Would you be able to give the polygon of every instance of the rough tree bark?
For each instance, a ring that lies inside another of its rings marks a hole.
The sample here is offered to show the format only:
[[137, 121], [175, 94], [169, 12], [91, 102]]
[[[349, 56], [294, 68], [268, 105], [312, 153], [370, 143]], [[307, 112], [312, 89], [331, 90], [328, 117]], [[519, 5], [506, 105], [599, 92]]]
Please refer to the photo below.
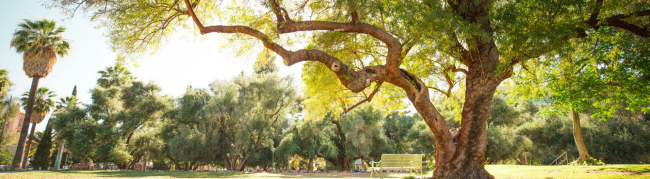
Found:
[[581, 129], [580, 122], [580, 118], [579, 113], [572, 109], [571, 114], [572, 112], [573, 130], [573, 134], [575, 142], [579, 152], [579, 158], [573, 163], [579, 163], [590, 158], [588, 151], [584, 143], [584, 141]]
[[23, 168], [21, 166], [24, 152], [25, 140], [27, 136], [27, 132], [29, 129], [29, 125], [33, 109], [33, 107], [35, 99], [35, 95], [38, 85], [40, 78], [41, 77], [33, 77], [33, 79], [26, 108], [25, 109], [25, 116], [23, 120], [23, 123], [21, 132], [18, 143], [17, 148], [12, 164], [11, 169], [15, 170]]
[[32, 125], [29, 136], [29, 139], [26, 144], [25, 149], [26, 150], [23, 156], [23, 164], [22, 162], [23, 169], [27, 170], [28, 167], [29, 155], [31, 147], [31, 143], [32, 145], [34, 135], [36, 123], [32, 123]]

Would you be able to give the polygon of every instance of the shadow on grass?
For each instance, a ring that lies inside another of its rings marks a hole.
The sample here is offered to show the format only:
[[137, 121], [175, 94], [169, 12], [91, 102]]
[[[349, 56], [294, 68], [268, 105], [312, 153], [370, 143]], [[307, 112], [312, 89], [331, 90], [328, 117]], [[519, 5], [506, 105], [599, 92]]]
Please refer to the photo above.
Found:
[[92, 175], [95, 177], [121, 177], [119, 178], [128, 177], [160, 177], [183, 178], [220, 178], [241, 177], [245, 177], [245, 174], [240, 173], [236, 172], [175, 172], [153, 171], [149, 171], [145, 172], [141, 171], [95, 171], [73, 170], [66, 170], [64, 171], [48, 171], [55, 175]]
[[650, 173], [650, 165], [627, 165], [625, 166], [607, 166], [598, 168], [597, 170], [604, 171], [608, 171], [627, 172], [642, 173], [646, 174]]

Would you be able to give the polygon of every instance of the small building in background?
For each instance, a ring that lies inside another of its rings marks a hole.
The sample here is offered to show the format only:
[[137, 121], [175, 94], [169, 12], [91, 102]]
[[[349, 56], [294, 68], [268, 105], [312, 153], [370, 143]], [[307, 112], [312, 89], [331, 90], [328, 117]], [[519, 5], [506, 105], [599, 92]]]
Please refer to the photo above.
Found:
[[[21, 112], [20, 111], [19, 115], [11, 119], [9, 119], [5, 125], [4, 137], [9, 136], [10, 136], [16, 133], [20, 133], [22, 131], [22, 127], [24, 116], [25, 118], [25, 113]], [[18, 136], [17, 138], [16, 136], [15, 141], [8, 142], [11, 143], [17, 143], [18, 141]]]

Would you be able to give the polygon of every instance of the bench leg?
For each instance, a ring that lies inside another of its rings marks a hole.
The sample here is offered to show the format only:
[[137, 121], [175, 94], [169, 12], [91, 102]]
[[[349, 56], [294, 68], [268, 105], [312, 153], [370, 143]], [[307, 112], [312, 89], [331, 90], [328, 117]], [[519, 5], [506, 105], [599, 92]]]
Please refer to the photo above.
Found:
[[372, 174], [374, 171], [375, 170], [371, 170], [370, 179], [372, 178]]
[[380, 179], [383, 179], [383, 170], [380, 169], [380, 175], [379, 173]]

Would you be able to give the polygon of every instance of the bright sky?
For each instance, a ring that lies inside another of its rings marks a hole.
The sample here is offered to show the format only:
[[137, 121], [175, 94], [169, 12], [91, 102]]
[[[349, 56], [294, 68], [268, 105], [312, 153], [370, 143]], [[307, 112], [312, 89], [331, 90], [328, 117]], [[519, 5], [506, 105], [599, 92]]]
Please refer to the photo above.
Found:
[[[55, 100], [70, 95], [74, 86], [77, 85], [79, 99], [84, 103], [91, 103], [89, 89], [96, 87], [96, 80], [100, 76], [97, 72], [113, 65], [117, 55], [110, 50], [106, 38], [102, 35], [104, 30], [95, 28], [96, 24], [92, 24], [87, 15], [78, 12], [72, 20], [61, 14], [60, 9], [48, 9], [42, 6], [40, 0], [1, 0], [0, 5], [0, 62], [0, 69], [5, 69], [9, 71], [9, 78], [13, 84], [10, 95], [17, 97], [29, 90], [32, 80], [26, 76], [22, 68], [22, 55], [15, 52], [15, 49], [9, 47], [13, 33], [24, 19], [41, 19], [45, 18], [57, 20], [57, 26], [63, 26], [67, 28], [64, 38], [71, 42], [71, 49], [68, 56], [59, 59], [52, 72], [46, 77], [40, 80], [39, 87], [48, 87], [58, 95]], [[130, 69], [139, 80], [146, 81], [154, 81], [163, 88], [163, 93], [176, 97], [184, 93], [188, 85], [197, 88], [206, 88], [213, 81], [217, 79], [226, 80], [242, 72], [250, 75], [253, 71], [254, 58], [237, 58], [225, 51], [220, 51], [218, 42], [225, 39], [218, 38], [214, 35], [209, 35], [207, 39], [200, 41], [185, 40], [180, 38], [173, 38], [153, 55], [145, 56], [138, 61], [140, 66], [134, 69]], [[293, 75], [296, 82], [300, 82], [301, 64], [290, 67], [285, 67], [281, 60], [277, 60], [276, 65], [279, 69], [281, 75]], [[43, 131], [49, 118], [48, 114], [47, 119], [35, 127], [37, 131]]]

